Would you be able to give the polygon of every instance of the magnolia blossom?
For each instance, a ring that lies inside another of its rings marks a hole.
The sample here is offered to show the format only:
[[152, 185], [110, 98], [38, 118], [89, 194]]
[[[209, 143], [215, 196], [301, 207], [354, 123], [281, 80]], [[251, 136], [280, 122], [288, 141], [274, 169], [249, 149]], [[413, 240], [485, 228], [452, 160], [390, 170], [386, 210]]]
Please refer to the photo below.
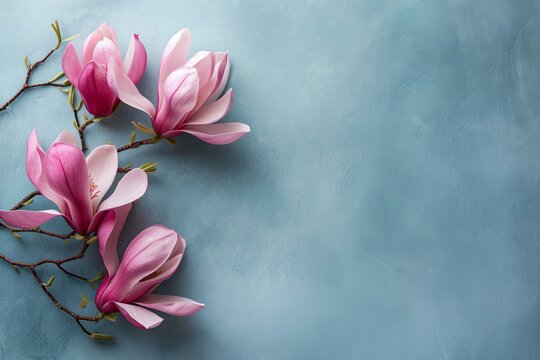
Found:
[[198, 52], [191, 58], [186, 61], [187, 55], [191, 40], [191, 35], [188, 29], [183, 29], [170, 39], [162, 55], [158, 86], [158, 99], [157, 110], [151, 102], [141, 95], [133, 83], [119, 65], [113, 65], [108, 72], [108, 80], [110, 88], [118, 97], [123, 102], [147, 113], [151, 118], [154, 131], [165, 137], [175, 137], [184, 132], [191, 134], [206, 142], [213, 144], [227, 144], [235, 141], [249, 132], [250, 128], [245, 124], [234, 122], [215, 124], [227, 114], [233, 101], [233, 92], [231, 88], [221, 96], [228, 79], [230, 66], [228, 53], [203, 51]]
[[35, 129], [28, 139], [26, 168], [29, 179], [42, 194], [57, 205], [60, 211], [53, 210], [37, 211], [24, 210], [0, 211], [0, 218], [13, 226], [24, 228], [32, 228], [59, 216], [63, 216], [69, 225], [80, 234], [84, 235], [96, 231], [97, 227], [107, 211], [128, 206], [144, 194], [147, 187], [147, 175], [142, 169], [133, 169], [122, 177], [112, 195], [103, 201], [105, 195], [112, 184], [116, 175], [118, 166], [118, 157], [116, 149], [113, 145], [103, 145], [94, 149], [86, 159], [78, 146], [75, 137], [70, 132], [62, 132], [46, 152], [42, 150]]
[[139, 81], [145, 71], [147, 60], [146, 51], [137, 34], [133, 35], [124, 60], [122, 61], [120, 49], [114, 31], [104, 22], [86, 40], [83, 47], [82, 64], [72, 42], [66, 48], [62, 58], [62, 66], [67, 77], [75, 88], [79, 90], [88, 111], [95, 116], [107, 116], [112, 114], [119, 102], [118, 98], [108, 85], [107, 75], [112, 65], [125, 76], [125, 81], [129, 81], [133, 86]]
[[108, 275], [103, 280], [96, 294], [95, 302], [98, 309], [104, 313], [120, 312], [129, 322], [140, 328], [150, 329], [159, 325], [164, 320], [149, 309], [155, 310], [178, 316], [189, 316], [200, 310], [204, 305], [183, 297], [153, 294], [153, 290], [165, 280], [172, 276], [178, 267], [185, 250], [186, 244], [185, 240], [173, 230], [161, 225], [154, 225], [144, 230], [130, 242], [120, 263], [117, 252], [117, 243], [119, 234], [125, 222], [129, 208], [123, 207], [108, 212], [98, 230], [99, 250], [107, 270]]

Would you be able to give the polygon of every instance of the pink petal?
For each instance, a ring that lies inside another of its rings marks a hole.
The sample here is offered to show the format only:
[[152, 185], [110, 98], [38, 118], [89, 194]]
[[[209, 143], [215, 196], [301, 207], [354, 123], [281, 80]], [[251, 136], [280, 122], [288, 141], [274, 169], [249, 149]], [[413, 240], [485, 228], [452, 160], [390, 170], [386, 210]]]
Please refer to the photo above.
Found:
[[196, 68], [199, 76], [200, 86], [202, 89], [210, 79], [213, 74], [214, 70], [215, 62], [215, 53], [206, 51], [199, 51], [186, 62], [184, 66]]
[[96, 189], [91, 189], [91, 199], [93, 211], [95, 212], [99, 204], [109, 189], [116, 176], [118, 167], [118, 154], [115, 146], [111, 145], [102, 145], [95, 148], [87, 158], [86, 161], [90, 178], [90, 186], [95, 185]]
[[195, 114], [191, 115], [187, 123], [187, 124], [192, 125], [212, 124], [218, 121], [224, 117], [229, 111], [233, 101], [234, 97], [233, 90], [229, 89], [225, 94], [225, 95], [216, 101], [204, 106], [198, 110]]
[[204, 307], [205, 305], [183, 297], [166, 295], [148, 294], [138, 300], [134, 303], [151, 309], [160, 311], [177, 316], [189, 316], [194, 314]]
[[30, 229], [40, 225], [63, 214], [55, 210], [36, 211], [24, 210], [14, 210], [8, 211], [0, 210], [0, 218], [9, 224], [16, 227], [23, 229]]
[[184, 28], [170, 38], [166, 46], [162, 55], [161, 60], [158, 87], [158, 93], [159, 99], [162, 99], [164, 83], [169, 75], [175, 70], [184, 65], [191, 41], [191, 34], [189, 29]]
[[82, 70], [82, 67], [77, 54], [74, 44], [70, 43], [66, 48], [63, 54], [62, 59], [62, 65], [64, 72], [66, 76], [70, 81], [76, 89], [78, 86], [78, 80]]
[[163, 319], [154, 313], [150, 311], [139, 306], [118, 302], [114, 302], [122, 314], [128, 321], [134, 325], [139, 328], [149, 329], [154, 328], [160, 325]]
[[122, 177], [112, 195], [100, 204], [98, 211], [100, 212], [120, 207], [121, 206], [132, 203], [142, 197], [147, 189], [148, 181], [147, 175], [145, 171], [138, 168], [132, 170]]
[[42, 173], [43, 162], [45, 155], [39, 143], [36, 130], [33, 130], [30, 135], [28, 139], [27, 146], [27, 152], [26, 167], [27, 175], [30, 180], [39, 191], [39, 180]]
[[[45, 154], [40, 146], [36, 131], [34, 130], [29, 137], [27, 147], [27, 163], [26, 161], [27, 174], [30, 180], [41, 193], [41, 194], [56, 204], [63, 213], [66, 209], [65, 201], [50, 188], [47, 182], [46, 177], [43, 171], [43, 165]], [[63, 142], [63, 140], [69, 141], [69, 137], [68, 132], [62, 132], [55, 142]]]
[[79, 144], [72, 132], [66, 131], [62, 131], [58, 136], [53, 143], [62, 143], [71, 144], [76, 146], [80, 145]]
[[143, 74], [146, 68], [147, 62], [147, 54], [144, 46], [140, 40], [138, 35], [134, 34], [130, 42], [124, 62], [124, 71], [127, 75], [135, 84], [139, 81]]
[[168, 260], [160, 266], [159, 271], [153, 276], [138, 283], [130, 290], [130, 299], [137, 299], [150, 292], [163, 282], [172, 276], [176, 271], [180, 263], [184, 253], [186, 245], [184, 238], [177, 234], [177, 241], [173, 250], [172, 251]]
[[143, 96], [140, 93], [132, 81], [118, 66], [112, 64], [109, 67], [108, 76], [108, 84], [115, 95], [123, 102], [135, 108], [145, 112], [152, 118], [155, 116], [155, 109], [151, 102]]
[[117, 244], [120, 232], [122, 230], [128, 215], [133, 205], [129, 204], [112, 210], [108, 211], [99, 226], [97, 233], [99, 244], [99, 250], [105, 266], [110, 277], [111, 277], [115, 274], [119, 264], [117, 249]]
[[106, 66], [100, 66], [91, 60], [83, 70], [79, 79], [78, 88], [87, 109], [90, 113], [96, 116], [108, 116], [113, 112], [116, 100], [116, 96], [110, 88], [107, 82], [107, 71]]
[[[177, 234], [172, 230], [160, 225], [154, 225], [144, 230], [131, 241], [126, 250], [115, 275], [110, 282], [107, 290], [103, 295], [104, 299], [127, 302], [131, 302], [145, 294], [134, 288], [141, 280], [150, 277], [154, 274], [158, 274], [161, 267], [170, 257], [175, 247], [177, 240]], [[152, 289], [148, 288], [145, 290], [149, 291]]]
[[230, 70], [230, 62], [228, 52], [219, 53], [219, 51], [216, 55], [216, 61], [218, 62], [217, 71], [215, 72], [216, 80], [216, 87], [212, 94], [208, 99], [207, 102], [211, 102], [216, 100], [222, 93], [228, 81]]
[[66, 202], [69, 212], [68, 216], [78, 233], [85, 234], [92, 219], [92, 209], [89, 191], [89, 177], [85, 158], [81, 150], [72, 145], [61, 143], [55, 143], [47, 152], [44, 161], [44, 170], [47, 182], [51, 189]]
[[122, 61], [120, 51], [117, 45], [108, 38], [104, 38], [104, 39], [98, 42], [95, 47], [92, 59], [95, 63], [102, 66], [106, 66], [112, 61], [116, 64], [121, 65]]
[[182, 67], [170, 74], [165, 83], [164, 88], [164, 100], [153, 122], [154, 129], [159, 133], [163, 133], [176, 128], [183, 123], [193, 109], [196, 103], [198, 95], [198, 89], [199, 79], [196, 69], [189, 67]]
[[189, 133], [210, 144], [221, 145], [232, 143], [240, 138], [250, 132], [250, 127], [242, 123], [234, 122], [228, 122], [230, 123], [225, 123], [201, 125], [189, 125], [182, 129], [183, 132]]

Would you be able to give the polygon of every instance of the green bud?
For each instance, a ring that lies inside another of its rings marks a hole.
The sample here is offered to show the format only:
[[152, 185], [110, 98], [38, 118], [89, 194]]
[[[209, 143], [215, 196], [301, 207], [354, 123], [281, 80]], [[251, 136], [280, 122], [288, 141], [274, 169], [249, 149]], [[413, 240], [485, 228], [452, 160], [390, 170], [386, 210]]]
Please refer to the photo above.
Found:
[[18, 273], [20, 272], [19, 268], [15, 265], [12, 265], [13, 269]]
[[27, 206], [33, 203], [33, 199], [29, 199], [29, 200], [23, 203], [22, 206]]
[[84, 240], [86, 237], [82, 235], [78, 234], [74, 234], [72, 237], [73, 239], [80, 240]]
[[74, 87], [72, 86], [71, 85], [70, 90], [68, 96], [68, 101], [71, 107], [73, 108], [74, 104], [75, 96]]
[[174, 145], [179, 143], [175, 140], [176, 139], [171, 138], [163, 137], [168, 143]]
[[143, 124], [138, 122], [132, 121], [132, 125], [138, 130], [144, 133], [152, 135], [156, 135], [155, 131], [151, 128], [148, 127]]
[[131, 145], [135, 142], [136, 138], [136, 134], [134, 130], [131, 134], [130, 138], [129, 145]]
[[19, 233], [15, 232], [12, 232], [13, 236], [18, 240], [22, 239], [22, 237]]
[[88, 299], [85, 293], [83, 293], [81, 299], [81, 301], [79, 305], [80, 308], [86, 308], [88, 304]]
[[98, 281], [104, 277], [105, 273], [104, 271], [100, 271], [94, 278], [88, 280], [88, 283], [92, 284]]
[[80, 33], [79, 33], [77, 34], [76, 34], [62, 40], [64, 42], [68, 42], [80, 36]]
[[27, 55], [25, 55], [24, 58], [24, 63], [27, 69], [30, 70], [31, 68], [31, 64], [30, 66], [29, 60]]
[[103, 314], [103, 318], [109, 321], [114, 322], [115, 322], [117, 318], [117, 314], [113, 313], [105, 313], [107, 314]]
[[92, 237], [86, 241], [86, 244], [90, 245], [91, 244], [97, 240], [97, 236], [94, 236]]
[[99, 340], [109, 341], [113, 339], [113, 336], [112, 336], [97, 332], [95, 332], [90, 335], [90, 336], [92, 339]]
[[62, 40], [59, 24], [57, 20], [55, 20], [51, 25], [51, 26], [57, 37], [57, 45], [54, 50], [56, 50], [60, 47]]
[[75, 110], [78, 111], [82, 108], [83, 104], [83, 100], [80, 100]]
[[63, 71], [59, 73], [54, 77], [49, 81], [52, 82], [59, 80], [61, 78], [65, 75]]
[[43, 284], [43, 286], [48, 287], [52, 286], [56, 278], [56, 277], [54, 274], [47, 282]]
[[[67, 86], [71, 85], [71, 81], [70, 83], [69, 79], [66, 79], [62, 84], [62, 86]], [[68, 92], [70, 90], [63, 90], [64, 92]]]

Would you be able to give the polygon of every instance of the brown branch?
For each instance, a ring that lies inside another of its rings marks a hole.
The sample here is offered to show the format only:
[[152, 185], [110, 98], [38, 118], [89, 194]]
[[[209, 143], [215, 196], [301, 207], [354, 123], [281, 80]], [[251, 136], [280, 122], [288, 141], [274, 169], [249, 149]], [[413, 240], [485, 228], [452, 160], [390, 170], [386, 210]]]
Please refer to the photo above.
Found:
[[147, 138], [142, 140], [131, 143], [117, 148], [117, 152], [119, 153], [130, 149], [134, 149], [139, 147], [143, 145], [147, 145], [152, 144], [157, 142], [157, 141], [155, 137], [150, 137], [152, 138]]

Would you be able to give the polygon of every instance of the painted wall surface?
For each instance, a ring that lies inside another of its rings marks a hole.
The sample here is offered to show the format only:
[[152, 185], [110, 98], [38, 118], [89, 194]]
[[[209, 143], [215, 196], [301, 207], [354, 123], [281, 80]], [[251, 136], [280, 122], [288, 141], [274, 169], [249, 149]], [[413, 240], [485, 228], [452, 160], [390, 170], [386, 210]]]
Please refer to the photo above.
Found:
[[[237, 96], [226, 121], [242, 121], [252, 126], [252, 133], [230, 147], [211, 146], [185, 135], [175, 148], [165, 143], [121, 154], [121, 163], [159, 161], [158, 174], [151, 177], [149, 191], [135, 206], [121, 245], [145, 227], [159, 222], [179, 230], [188, 241], [188, 250], [177, 275], [160, 288], [160, 292], [186, 296], [206, 303], [207, 308], [191, 318], [167, 318], [161, 327], [144, 333], [122, 319], [94, 328], [117, 336], [115, 343], [97, 343], [82, 335], [70, 318], [57, 311], [36, 285], [31, 275], [0, 264], [0, 357], [7, 359], [399, 359], [540, 359], [540, 2], [529, 0], [509, 0], [177, 1], [81, 1], [14, 2], [2, 0], [0, 15], [0, 103], [19, 88], [24, 75], [23, 55], [36, 59], [56, 41], [48, 24], [57, 17], [65, 34], [88, 34], [105, 20], [114, 27], [124, 50], [133, 31], [139, 33], [149, 53], [148, 69], [140, 84], [141, 92], [155, 101], [159, 56], [169, 37], [183, 26], [193, 31], [193, 50], [229, 50], [232, 61], [230, 84]], [[72, 120], [65, 96], [54, 88], [31, 91], [0, 116], [0, 208], [8, 208], [33, 189], [25, 174], [25, 141], [34, 127], [47, 145], [61, 129], [70, 129]], [[79, 244], [28, 236], [19, 241], [2, 231], [0, 251], [22, 260], [61, 256], [78, 251]], [[120, 146], [129, 140], [130, 120], [148, 121], [144, 114], [123, 105], [116, 116], [86, 131], [91, 147], [108, 141]], [[95, 290], [60, 275], [53, 289], [62, 301], [77, 309], [82, 291], [91, 297]], [[87, 260], [70, 267], [91, 276], [101, 269], [95, 248]], [[47, 80], [60, 70], [59, 53], [34, 78]], [[51, 268], [42, 270], [44, 277], [57, 272]], [[48, 205], [40, 200], [32, 208]]]

